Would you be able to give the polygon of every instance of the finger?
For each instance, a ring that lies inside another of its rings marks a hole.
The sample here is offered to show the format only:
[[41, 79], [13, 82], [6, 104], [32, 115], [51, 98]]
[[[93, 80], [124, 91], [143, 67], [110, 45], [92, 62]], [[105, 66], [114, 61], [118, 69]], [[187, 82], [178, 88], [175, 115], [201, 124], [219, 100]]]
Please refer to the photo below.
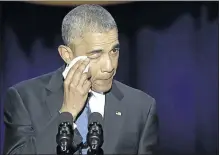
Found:
[[87, 79], [90, 79], [92, 75], [91, 74], [90, 68], [89, 67], [87, 74]]
[[83, 89], [85, 92], [89, 92], [89, 91], [91, 87], [91, 82], [88, 80], [86, 80], [84, 86], [83, 84]]
[[81, 95], [85, 96], [84, 95], [88, 94], [89, 91], [91, 87], [91, 82], [89, 80], [85, 80], [84, 85], [83, 86], [79, 86], [78, 84], [77, 89], [81, 94]]
[[83, 87], [84, 84], [88, 78], [88, 77], [87, 73], [83, 73], [79, 81], [78, 87], [79, 85], [79, 87]]
[[80, 80], [82, 77], [82, 75], [85, 69], [89, 63], [89, 59], [85, 59], [87, 60], [84, 60], [76, 70], [73, 76], [75, 77], [72, 79], [72, 83], [75, 85], [78, 85]]

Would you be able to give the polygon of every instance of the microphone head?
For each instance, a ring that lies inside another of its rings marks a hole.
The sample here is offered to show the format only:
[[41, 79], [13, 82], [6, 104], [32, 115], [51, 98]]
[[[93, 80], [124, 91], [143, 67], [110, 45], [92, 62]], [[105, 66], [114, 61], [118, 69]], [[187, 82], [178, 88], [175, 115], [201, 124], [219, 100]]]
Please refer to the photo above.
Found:
[[73, 117], [71, 113], [67, 112], [64, 112], [60, 113], [58, 124], [59, 123], [60, 124], [64, 122], [69, 122], [72, 126], [73, 122]]
[[71, 114], [67, 112], [63, 112], [62, 114], [61, 112], [58, 118], [58, 132], [56, 136], [56, 141], [61, 150], [64, 151], [69, 148], [72, 144], [73, 138], [73, 131], [74, 133], [72, 125], [73, 123], [73, 118]]
[[103, 125], [103, 118], [101, 114], [97, 112], [92, 112], [94, 113], [91, 113], [88, 119], [88, 126], [94, 122], [96, 122], [100, 124], [102, 127]]

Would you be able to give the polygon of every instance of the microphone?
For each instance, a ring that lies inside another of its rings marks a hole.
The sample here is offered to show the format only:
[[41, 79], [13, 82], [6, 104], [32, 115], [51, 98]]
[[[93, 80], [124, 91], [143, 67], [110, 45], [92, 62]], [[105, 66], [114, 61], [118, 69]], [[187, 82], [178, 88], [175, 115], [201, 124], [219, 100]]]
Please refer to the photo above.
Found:
[[89, 147], [88, 152], [87, 150], [87, 155], [91, 154], [94, 155], [98, 155], [103, 154], [103, 150], [101, 148], [103, 144], [104, 140], [103, 135], [103, 128], [102, 130], [103, 123], [103, 119], [101, 114], [97, 112], [93, 112], [89, 117], [88, 122], [88, 129], [87, 140], [87, 144]]
[[58, 132], [56, 136], [57, 148], [57, 154], [73, 154], [73, 150], [72, 146], [73, 138], [74, 135], [72, 134], [74, 133], [73, 128], [73, 118], [71, 114], [67, 112], [65, 112], [60, 114], [59, 121]]

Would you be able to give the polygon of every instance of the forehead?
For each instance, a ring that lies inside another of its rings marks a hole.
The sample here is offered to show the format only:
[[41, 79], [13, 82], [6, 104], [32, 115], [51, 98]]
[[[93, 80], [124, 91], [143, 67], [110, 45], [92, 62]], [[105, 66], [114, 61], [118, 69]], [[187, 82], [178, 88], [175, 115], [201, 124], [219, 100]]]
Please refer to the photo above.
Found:
[[102, 46], [109, 45], [113, 44], [118, 43], [118, 34], [117, 30], [114, 29], [107, 32], [101, 33], [86, 33], [83, 38], [83, 42], [88, 46], [92, 47], [90, 46]]

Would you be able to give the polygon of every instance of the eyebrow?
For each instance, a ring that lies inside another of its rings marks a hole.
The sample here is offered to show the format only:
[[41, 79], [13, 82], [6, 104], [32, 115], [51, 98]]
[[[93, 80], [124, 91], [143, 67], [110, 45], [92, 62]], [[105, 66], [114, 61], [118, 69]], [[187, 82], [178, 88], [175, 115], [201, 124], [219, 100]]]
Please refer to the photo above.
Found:
[[113, 46], [111, 50], [116, 48], [120, 48], [120, 44], [118, 42], [117, 44]]
[[[98, 50], [94, 50], [87, 52], [87, 54], [96, 53], [104, 52], [103, 51], [103, 49], [96, 49]], [[118, 43], [114, 45], [111, 49], [112, 50], [116, 48], [119, 48], [120, 46], [120, 44]]]
[[94, 50], [87, 52], [87, 54], [98, 53], [103, 52], [103, 50], [101, 49], [97, 49], [99, 50]]

